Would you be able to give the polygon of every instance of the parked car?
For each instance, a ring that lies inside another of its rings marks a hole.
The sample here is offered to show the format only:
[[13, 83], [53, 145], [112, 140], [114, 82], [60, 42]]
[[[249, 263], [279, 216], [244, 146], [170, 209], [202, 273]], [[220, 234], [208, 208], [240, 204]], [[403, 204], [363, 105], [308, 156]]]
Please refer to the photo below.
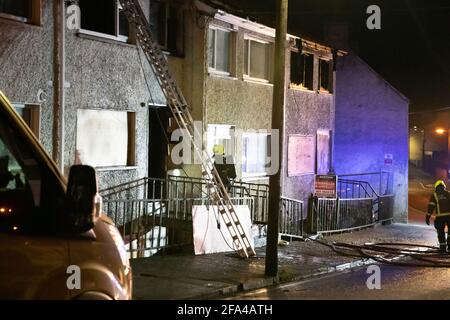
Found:
[[87, 166], [75, 166], [71, 168], [68, 182], [20, 116], [16, 112], [4, 94], [0, 91], [0, 299], [130, 299], [132, 294], [132, 273], [122, 237], [112, 221], [105, 215], [101, 214], [101, 202], [98, 195], [95, 169]]

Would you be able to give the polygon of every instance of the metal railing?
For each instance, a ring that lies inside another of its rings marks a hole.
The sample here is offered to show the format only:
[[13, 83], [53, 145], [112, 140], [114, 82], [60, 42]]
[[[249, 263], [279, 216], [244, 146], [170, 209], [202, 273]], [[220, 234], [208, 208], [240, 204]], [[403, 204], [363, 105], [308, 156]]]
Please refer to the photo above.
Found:
[[[187, 246], [193, 243], [192, 211], [194, 206], [214, 206], [208, 198], [172, 198], [170, 199], [114, 199], [104, 200], [103, 205], [104, 211], [114, 222], [118, 228], [124, 240], [130, 259], [138, 258], [149, 257], [155, 254], [161, 249], [165, 250], [174, 247]], [[253, 198], [231, 198], [234, 205], [239, 206], [243, 205], [251, 207], [253, 202]]]
[[281, 200], [281, 209], [279, 219], [279, 232], [280, 236], [285, 236], [293, 238], [300, 238], [305, 235], [304, 230], [304, 205], [303, 201], [282, 197]]
[[[252, 220], [254, 224], [266, 224], [268, 220], [268, 205], [269, 185], [263, 184], [248, 183], [239, 181], [233, 181], [232, 185], [229, 191], [230, 198], [243, 198], [250, 197], [254, 199], [252, 206], [250, 209]], [[202, 178], [197, 178], [178, 176], [169, 176], [168, 180], [171, 186], [171, 191], [170, 195], [181, 194], [186, 195], [185, 189], [192, 190], [191, 194], [199, 197], [202, 196], [208, 196], [207, 192], [206, 183]]]
[[393, 172], [379, 171], [378, 172], [374, 172], [351, 174], [346, 174], [338, 175], [340, 180], [347, 180], [363, 182], [370, 184], [373, 190], [379, 195], [389, 195], [393, 193]]
[[339, 198], [348, 199], [374, 198], [379, 197], [379, 194], [374, 189], [370, 183], [365, 181], [352, 180], [348, 179], [338, 179], [338, 183], [337, 194]]
[[352, 229], [365, 227], [373, 225], [376, 222], [373, 211], [373, 198], [349, 199], [332, 199], [318, 198], [312, 199], [313, 203], [312, 205], [313, 209], [310, 223], [311, 225], [311, 232], [316, 233], [329, 233], [334, 232], [347, 231]]

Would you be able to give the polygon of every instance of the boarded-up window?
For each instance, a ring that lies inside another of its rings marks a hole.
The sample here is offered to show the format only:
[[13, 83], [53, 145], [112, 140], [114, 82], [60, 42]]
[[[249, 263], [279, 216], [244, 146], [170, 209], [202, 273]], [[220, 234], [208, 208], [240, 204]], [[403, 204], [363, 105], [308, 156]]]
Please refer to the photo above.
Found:
[[135, 164], [135, 113], [122, 111], [98, 110], [79, 109], [77, 116], [77, 131], [76, 148], [82, 163], [96, 167], [129, 166]]
[[288, 177], [296, 176], [306, 174], [315, 174], [315, 141], [314, 136], [309, 136], [293, 134], [288, 137]]
[[317, 174], [321, 174], [321, 175], [329, 173], [330, 165], [330, 131], [318, 131], [317, 134]]

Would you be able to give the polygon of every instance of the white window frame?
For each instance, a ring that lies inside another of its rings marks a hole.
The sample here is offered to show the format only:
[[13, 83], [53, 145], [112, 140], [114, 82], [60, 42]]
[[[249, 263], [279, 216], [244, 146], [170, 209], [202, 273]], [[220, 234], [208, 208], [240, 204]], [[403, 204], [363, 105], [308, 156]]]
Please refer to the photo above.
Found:
[[[265, 61], [268, 69], [267, 79], [253, 77], [250, 75], [251, 57], [251, 41], [257, 42], [263, 44], [267, 46], [271, 46], [272, 42], [267, 41], [256, 38], [248, 35], [244, 35], [244, 55], [245, 53], [245, 42], [249, 41], [249, 49], [247, 53], [247, 59], [248, 63], [247, 70], [245, 70], [245, 62], [244, 65], [244, 72], [243, 76], [244, 80], [256, 81], [257, 82], [265, 83], [269, 84], [270, 82], [271, 73], [270, 66], [270, 61]], [[268, 53], [269, 54], [268, 59], [270, 60], [270, 49]]]
[[[271, 133], [267, 132], [246, 132], [242, 134], [242, 155], [243, 157], [245, 153], [244, 150], [244, 142], [243, 144], [244, 139], [253, 136], [264, 136], [266, 137], [266, 141], [268, 141], [271, 136]], [[242, 179], [243, 178], [256, 178], [267, 177], [268, 175], [268, 171], [253, 173], [249, 173], [245, 172], [242, 168], [243, 166], [243, 162], [241, 158]], [[267, 145], [266, 149], [266, 153], [268, 151], [270, 146], [268, 145]]]
[[84, 35], [92, 36], [116, 41], [125, 43], [129, 43], [129, 41], [130, 37], [120, 35], [120, 27], [119, 14], [121, 9], [123, 9], [122, 6], [118, 0], [114, 0], [116, 1], [115, 24], [115, 35], [112, 35], [94, 31], [83, 29], [78, 30], [78, 33]]
[[[211, 57], [208, 57], [208, 72], [212, 74], [215, 74], [223, 76], [231, 76], [232, 61], [233, 57], [232, 53], [233, 49], [233, 35], [232, 30], [220, 27], [213, 25], [209, 26], [208, 31], [211, 30], [217, 31], [218, 30], [220, 31], [229, 33], [229, 50], [227, 54], [228, 54], [228, 71], [217, 70], [215, 67], [210, 67], [209, 64], [209, 58]], [[214, 66], [218, 65], [217, 64], [217, 34], [215, 31], [214, 36]], [[208, 45], [209, 47], [209, 42]]]

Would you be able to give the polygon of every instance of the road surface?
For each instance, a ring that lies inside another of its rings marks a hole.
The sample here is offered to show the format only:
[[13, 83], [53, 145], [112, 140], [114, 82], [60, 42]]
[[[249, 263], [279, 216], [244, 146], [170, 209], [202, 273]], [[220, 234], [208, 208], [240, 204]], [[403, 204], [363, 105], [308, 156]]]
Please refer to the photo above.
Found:
[[425, 300], [429, 299], [436, 300], [450, 300], [450, 269], [426, 268], [411, 268], [381, 265], [381, 290], [368, 290], [366, 283], [371, 274], [367, 274], [367, 269], [363, 268], [358, 270], [341, 273], [321, 278], [282, 285], [275, 287], [257, 290], [230, 297], [227, 299], [256, 299], [261, 300], [270, 299], [281, 300], [292, 300], [309, 299], [320, 300], [324, 299], [329, 300], [339, 299], [352, 300], [372, 300], [411, 299]]

